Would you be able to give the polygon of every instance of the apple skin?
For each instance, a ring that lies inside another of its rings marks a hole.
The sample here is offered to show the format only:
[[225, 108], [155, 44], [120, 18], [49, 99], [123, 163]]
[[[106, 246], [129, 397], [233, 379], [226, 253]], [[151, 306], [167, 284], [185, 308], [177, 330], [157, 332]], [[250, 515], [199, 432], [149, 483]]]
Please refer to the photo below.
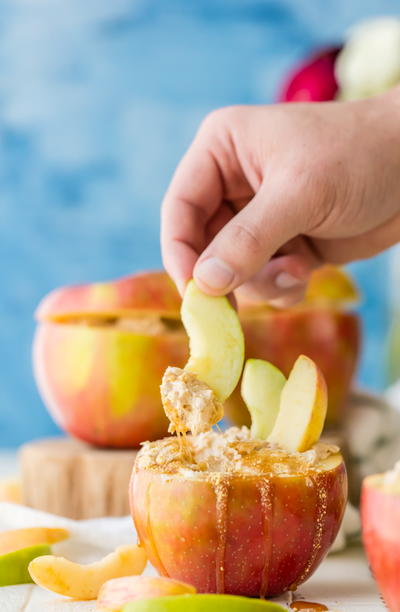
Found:
[[51, 292], [41, 301], [36, 311], [35, 315], [38, 320], [62, 321], [75, 316], [90, 315], [117, 317], [141, 313], [148, 314], [155, 312], [161, 316], [167, 316], [179, 318], [181, 299], [173, 282], [164, 271], [148, 271], [107, 282], [62, 287]]
[[274, 596], [296, 587], [312, 574], [326, 554], [339, 529], [347, 499], [347, 481], [344, 463], [340, 462], [331, 469], [310, 475], [289, 477], [206, 475], [196, 479], [162, 473], [162, 471], [134, 469], [130, 485], [130, 501], [132, 514], [141, 545], [145, 548], [148, 558], [160, 574], [191, 583], [202, 593], [222, 592], [253, 597]]
[[47, 408], [57, 424], [66, 432], [94, 445], [121, 448], [138, 447], [143, 440], [154, 440], [167, 435], [168, 422], [160, 401], [159, 386], [164, 371], [171, 363], [181, 368], [186, 361], [188, 354], [187, 338], [183, 331], [156, 336], [142, 335], [114, 327], [93, 327], [66, 324], [42, 323], [37, 330], [34, 341], [33, 358], [36, 381]]
[[[358, 360], [361, 334], [360, 323], [356, 314], [322, 306], [304, 306], [297, 309], [283, 310], [266, 309], [259, 313], [246, 312], [243, 308], [240, 317], [245, 337], [246, 359], [252, 358], [263, 359], [270, 362], [282, 371], [284, 375], [288, 376], [299, 354], [303, 354], [316, 362], [324, 375], [328, 390], [328, 406], [326, 426], [338, 426], [342, 419], [346, 400]], [[236, 425], [250, 424], [249, 414], [237, 388], [225, 405], [226, 413]]]
[[[168, 424], [160, 402], [159, 385], [166, 366], [183, 367], [188, 357], [188, 342], [184, 330], [152, 335], [95, 323], [100, 318], [164, 317], [179, 323], [180, 297], [173, 283], [163, 271], [142, 273], [110, 282], [57, 289], [43, 299], [37, 310], [38, 325], [34, 340], [33, 363], [36, 381], [45, 404], [56, 422], [68, 433], [95, 445], [122, 448], [136, 447], [143, 441], [166, 436]], [[324, 283], [323, 291], [334, 305], [314, 304], [316, 297], [312, 296], [312, 303], [297, 309], [278, 311], [264, 306], [254, 312], [251, 306], [239, 303], [239, 313], [245, 336], [247, 356], [271, 361], [287, 375], [299, 354], [304, 353], [318, 363], [327, 380], [329, 399], [327, 424], [340, 423], [344, 404], [357, 361], [360, 331], [357, 316], [341, 310], [340, 295], [350, 291], [346, 284], [340, 287], [339, 296], [331, 296]], [[248, 412], [240, 395], [240, 384], [226, 404], [227, 416], [239, 424], [250, 422]], [[329, 271], [325, 268], [319, 276], [315, 293], [320, 292], [321, 282]], [[328, 289], [337, 286], [332, 280], [330, 271]], [[79, 319], [95, 324], [85, 326]]]
[[391, 612], [400, 612], [400, 583], [399, 579], [400, 557], [400, 495], [382, 490], [374, 482], [376, 476], [370, 476], [364, 480], [361, 499], [361, 511], [363, 540], [369, 562], [374, 576], [378, 584], [381, 593], [387, 605]]
[[294, 69], [287, 78], [279, 95], [279, 102], [316, 102], [329, 101], [334, 99], [338, 90], [338, 84], [336, 80], [334, 68], [336, 59], [342, 47], [335, 47], [322, 50], [308, 58]]

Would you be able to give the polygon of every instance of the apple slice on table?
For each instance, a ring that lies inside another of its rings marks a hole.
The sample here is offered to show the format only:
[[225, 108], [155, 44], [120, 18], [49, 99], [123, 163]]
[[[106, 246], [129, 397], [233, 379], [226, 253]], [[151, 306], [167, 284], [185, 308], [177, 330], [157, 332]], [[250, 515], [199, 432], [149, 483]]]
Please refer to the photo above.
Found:
[[319, 439], [324, 425], [327, 408], [327, 392], [325, 380], [317, 365], [308, 357], [301, 355], [296, 361], [282, 390], [280, 401], [280, 409], [268, 441], [278, 445], [290, 452], [303, 452], [312, 447]]
[[196, 593], [195, 587], [187, 583], [162, 576], [145, 576], [129, 576], [110, 580], [104, 583], [101, 588], [97, 600], [97, 608], [98, 612], [120, 612], [125, 604], [139, 599], [160, 597]]
[[28, 571], [28, 567], [31, 561], [37, 557], [51, 553], [51, 550], [48, 544], [37, 544], [2, 554], [0, 554], [0, 586], [4, 586], [20, 584], [31, 583], [32, 579]]
[[126, 604], [123, 608], [123, 612], [210, 612], [217, 610], [220, 612], [285, 612], [287, 609], [278, 604], [263, 600], [230, 595], [212, 594], [196, 594], [194, 595], [184, 595], [144, 599]]
[[0, 554], [3, 554], [16, 551], [23, 548], [31, 547], [36, 545], [56, 543], [66, 539], [69, 537], [69, 531], [63, 528], [31, 527], [0, 532]]
[[251, 415], [251, 433], [254, 438], [262, 439], [266, 439], [272, 430], [279, 411], [281, 393], [287, 379], [280, 370], [272, 364], [264, 360], [258, 359], [247, 359], [243, 374], [241, 388], [241, 395]]
[[226, 297], [215, 297], [207, 295], [200, 290], [192, 280], [188, 284], [183, 299], [181, 310], [182, 321], [189, 337], [190, 349], [190, 357], [184, 369], [193, 373], [213, 390], [219, 400], [223, 402], [228, 398], [238, 383], [242, 371], [244, 359], [244, 338], [238, 315]]
[[107, 580], [124, 576], [143, 573], [147, 560], [145, 550], [139, 546], [124, 546], [118, 548], [112, 553], [95, 563], [84, 565], [78, 564], [61, 557], [49, 555], [34, 559], [29, 565], [29, 572], [34, 582], [40, 586], [53, 592], [76, 599], [89, 600], [97, 597], [101, 587]]

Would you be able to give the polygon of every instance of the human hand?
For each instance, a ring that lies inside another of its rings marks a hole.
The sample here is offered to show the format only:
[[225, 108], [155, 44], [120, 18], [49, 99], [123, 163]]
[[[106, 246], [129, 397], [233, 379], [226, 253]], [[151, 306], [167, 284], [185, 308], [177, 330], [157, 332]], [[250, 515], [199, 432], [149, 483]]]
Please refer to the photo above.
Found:
[[400, 240], [400, 90], [396, 88], [383, 96], [362, 101], [264, 106], [244, 106], [223, 108], [210, 114], [202, 124], [191, 146], [176, 170], [162, 205], [162, 248], [164, 265], [182, 293], [187, 280], [193, 276], [200, 287], [211, 295], [227, 294], [238, 287], [252, 299], [263, 299], [284, 307], [302, 298], [310, 272], [316, 267], [327, 262], [339, 264], [372, 256]]

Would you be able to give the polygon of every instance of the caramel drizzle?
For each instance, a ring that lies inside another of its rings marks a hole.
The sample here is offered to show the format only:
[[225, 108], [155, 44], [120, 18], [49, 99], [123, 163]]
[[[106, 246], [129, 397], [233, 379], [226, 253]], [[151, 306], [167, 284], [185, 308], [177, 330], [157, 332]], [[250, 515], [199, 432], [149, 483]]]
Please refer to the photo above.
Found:
[[216, 500], [216, 516], [217, 534], [218, 538], [216, 552], [216, 592], [220, 594], [225, 592], [225, 555], [227, 531], [227, 517], [228, 507], [229, 489], [230, 483], [228, 478], [224, 475], [216, 474], [216, 476], [213, 480], [213, 484]]
[[264, 599], [268, 591], [269, 581], [269, 574], [271, 557], [272, 543], [270, 535], [272, 520], [273, 507], [272, 484], [270, 480], [264, 477], [260, 482], [259, 489], [263, 522], [263, 531], [265, 555], [261, 581], [260, 592], [259, 597]]
[[301, 575], [294, 584], [290, 586], [290, 590], [296, 590], [297, 586], [305, 581], [308, 577], [315, 563], [318, 552], [322, 545], [322, 541], [325, 522], [327, 511], [327, 484], [326, 477], [320, 474], [319, 476], [309, 476], [317, 493], [317, 513], [315, 523], [315, 529], [311, 553], [310, 557]]
[[296, 612], [301, 612], [299, 611], [308, 612], [321, 612], [328, 611], [328, 607], [325, 605], [317, 602], [313, 602], [300, 600], [296, 600], [291, 603], [289, 607]]

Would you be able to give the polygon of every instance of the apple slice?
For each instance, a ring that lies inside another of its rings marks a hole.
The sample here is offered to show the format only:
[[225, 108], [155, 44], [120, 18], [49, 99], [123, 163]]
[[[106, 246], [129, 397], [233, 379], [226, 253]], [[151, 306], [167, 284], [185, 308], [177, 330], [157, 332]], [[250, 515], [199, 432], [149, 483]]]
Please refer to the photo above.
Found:
[[3, 554], [15, 551], [20, 549], [43, 544], [52, 544], [64, 540], [70, 536], [68, 530], [61, 528], [54, 528], [34, 527], [32, 528], [24, 528], [0, 532], [0, 554]]
[[285, 612], [287, 609], [280, 605], [272, 602], [231, 595], [215, 594], [195, 594], [191, 595], [182, 595], [152, 598], [140, 600], [126, 604], [123, 608], [123, 612], [212, 612], [216, 610], [223, 612], [227, 611], [232, 612]]
[[31, 561], [41, 555], [48, 555], [51, 551], [50, 547], [46, 544], [37, 544], [35, 545], [26, 547], [3, 554], [0, 554], [0, 586], [5, 586], [19, 584], [31, 583], [32, 579], [28, 571], [28, 567]]
[[308, 357], [301, 355], [297, 359], [285, 385], [282, 389], [279, 412], [268, 441], [281, 447], [290, 452], [302, 452], [308, 450], [319, 440], [325, 421], [327, 406], [327, 393], [326, 384], [322, 373], [314, 362]]
[[266, 439], [272, 430], [279, 411], [281, 392], [286, 381], [285, 377], [281, 371], [271, 363], [261, 359], [247, 359], [243, 374], [241, 388], [241, 395], [251, 415], [251, 433], [253, 438], [262, 439]]
[[184, 369], [191, 372], [212, 389], [221, 402], [225, 401], [230, 395], [236, 386], [240, 377], [244, 360], [244, 338], [238, 315], [226, 297], [214, 297], [207, 295], [200, 290], [192, 280], [188, 283], [182, 303], [181, 312], [182, 321], [189, 337], [190, 345], [190, 357]]
[[145, 576], [131, 576], [113, 579], [106, 582], [101, 587], [97, 600], [97, 608], [98, 612], [120, 612], [125, 604], [139, 599], [186, 594], [192, 593], [196, 593], [195, 587], [189, 584], [163, 576]]
[[102, 585], [108, 580], [119, 577], [142, 573], [147, 562], [147, 558], [144, 549], [138, 546], [124, 546], [118, 548], [112, 553], [97, 562], [86, 565], [75, 563], [64, 558], [50, 555], [40, 557], [30, 562], [29, 567], [30, 575], [35, 583], [53, 592], [76, 599], [88, 600], [96, 598]]

